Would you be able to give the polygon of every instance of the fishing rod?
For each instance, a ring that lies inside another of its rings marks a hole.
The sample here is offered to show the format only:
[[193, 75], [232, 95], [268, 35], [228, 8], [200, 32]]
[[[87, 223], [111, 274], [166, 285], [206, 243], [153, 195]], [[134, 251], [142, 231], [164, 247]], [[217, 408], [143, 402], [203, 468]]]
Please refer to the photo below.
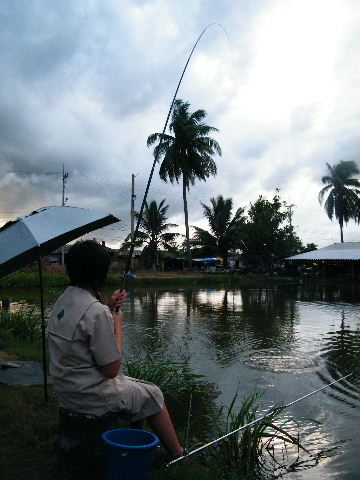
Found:
[[[260, 422], [273, 413], [273, 409], [271, 411], [259, 418], [241, 427], [218, 438], [206, 444], [171, 461], [165, 465], [166, 468], [186, 459], [193, 455], [200, 452], [209, 447], [214, 445], [235, 434]], [[322, 390], [343, 380], [352, 375], [354, 373], [350, 373], [326, 385], [303, 396], [289, 403], [283, 407], [280, 407], [282, 410], [299, 402]]]
[[[155, 155], [149, 178], [147, 184], [144, 196], [142, 202], [139, 214], [138, 215], [137, 222], [133, 237], [131, 241], [130, 248], [124, 270], [120, 290], [124, 289], [127, 277], [127, 273], [130, 269], [131, 265], [131, 261], [133, 254], [136, 240], [140, 226], [147, 198], [148, 193], [152, 179], [156, 164], [158, 161], [158, 156]], [[181, 75], [174, 94], [167, 116], [163, 129], [160, 141], [159, 146], [164, 142], [164, 136], [176, 98], [179, 89], [191, 58], [200, 40], [206, 31], [212, 26], [217, 25], [221, 27], [224, 31], [229, 41], [229, 38], [226, 30], [222, 24], [218, 23], [212, 23], [205, 27], [197, 39], [189, 55], [184, 68]]]

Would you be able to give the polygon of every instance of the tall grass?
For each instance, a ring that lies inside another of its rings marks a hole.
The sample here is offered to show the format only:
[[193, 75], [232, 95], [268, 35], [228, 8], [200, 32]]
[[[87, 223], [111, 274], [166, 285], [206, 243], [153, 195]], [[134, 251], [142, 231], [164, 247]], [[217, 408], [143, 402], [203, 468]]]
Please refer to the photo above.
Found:
[[[234, 434], [218, 444], [208, 455], [212, 468], [218, 471], [219, 478], [238, 478], [237, 476], [260, 479], [265, 478], [280, 464], [276, 457], [280, 454], [282, 463], [283, 457], [288, 445], [294, 446], [299, 454], [299, 450], [307, 451], [300, 441], [299, 434], [294, 435], [288, 430], [293, 430], [297, 425], [295, 421], [286, 417], [282, 419], [281, 415], [285, 408], [282, 404], [268, 410], [265, 418], [252, 426]], [[223, 407], [219, 410], [218, 417], [213, 420], [217, 430], [218, 437], [234, 431], [252, 422], [261, 416], [259, 412], [259, 400], [263, 394], [254, 393], [243, 400], [238, 411], [236, 407], [239, 393], [236, 393], [229, 407]]]
[[[40, 287], [39, 274], [34, 272], [30, 273], [25, 272], [23, 273], [19, 273], [12, 275], [7, 276], [0, 279], [0, 286], [4, 288], [23, 288]], [[48, 287], [52, 287], [63, 286], [69, 285], [69, 281], [68, 277], [64, 274], [60, 273], [43, 273], [43, 282], [44, 286]]]
[[1, 311], [0, 322], [0, 326], [10, 332], [13, 336], [22, 340], [32, 341], [36, 343], [41, 340], [41, 315], [35, 312], [35, 306], [30, 308], [22, 308], [15, 312], [7, 312], [4, 310]]
[[158, 386], [172, 400], [179, 403], [185, 391], [195, 390], [199, 393], [201, 389], [200, 385], [195, 383], [204, 376], [192, 373], [188, 366], [185, 362], [179, 362], [162, 359], [156, 359], [152, 356], [148, 354], [143, 359], [137, 358], [131, 360], [127, 360], [124, 365], [124, 374], [132, 377], [151, 382]]

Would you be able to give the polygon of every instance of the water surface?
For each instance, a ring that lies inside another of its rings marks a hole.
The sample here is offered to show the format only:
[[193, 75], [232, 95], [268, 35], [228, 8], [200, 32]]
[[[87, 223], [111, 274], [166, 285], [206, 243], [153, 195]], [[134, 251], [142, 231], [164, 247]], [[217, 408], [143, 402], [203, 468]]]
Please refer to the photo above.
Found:
[[[203, 374], [205, 379], [216, 387], [218, 394], [216, 401], [218, 405], [229, 405], [236, 391], [242, 398], [256, 391], [263, 393], [262, 404], [263, 411], [279, 402], [288, 403], [349, 373], [354, 375], [288, 408], [284, 415], [298, 420], [300, 426], [294, 427], [293, 434], [300, 432], [302, 441], [312, 454], [323, 453], [317, 465], [307, 469], [302, 465], [299, 470], [285, 475], [290, 479], [323, 479], [350, 480], [358, 478], [360, 470], [359, 452], [360, 404], [359, 398], [360, 384], [359, 362], [360, 346], [359, 286], [330, 287], [301, 285], [245, 289], [221, 289], [141, 290], [132, 292], [125, 308], [125, 350], [127, 358], [147, 353], [164, 358], [186, 361], [195, 373]], [[304, 417], [321, 421], [320, 425], [309, 422]], [[304, 458], [310, 466], [316, 463], [310, 458]], [[25, 303], [37, 303], [35, 294], [32, 300]], [[49, 305], [55, 300], [52, 294]], [[13, 304], [12, 309], [20, 305]]]
[[[264, 410], [278, 402], [288, 403], [353, 371], [353, 376], [290, 407], [285, 414], [293, 417], [300, 422], [293, 433], [300, 431], [302, 442], [313, 454], [322, 452], [323, 456], [316, 467], [287, 474], [287, 478], [295, 479], [326, 478], [348, 480], [358, 478], [360, 470], [359, 453], [360, 443], [359, 439], [360, 417], [359, 384], [360, 328], [358, 290], [319, 287], [293, 286], [262, 289], [206, 289], [158, 290], [135, 292], [126, 306], [125, 347], [128, 356], [144, 351], [164, 357], [187, 360], [195, 372], [203, 375], [218, 387], [217, 404], [229, 405], [236, 391], [243, 397], [256, 391], [263, 392], [262, 402]], [[321, 425], [309, 422], [305, 417], [320, 421]]]

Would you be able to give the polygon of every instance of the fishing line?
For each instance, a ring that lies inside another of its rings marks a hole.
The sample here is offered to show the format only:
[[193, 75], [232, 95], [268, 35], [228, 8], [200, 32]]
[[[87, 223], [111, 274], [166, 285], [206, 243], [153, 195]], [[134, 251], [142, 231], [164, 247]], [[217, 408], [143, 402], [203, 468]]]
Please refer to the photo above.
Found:
[[[138, 217], [133, 237], [124, 270], [120, 289], [124, 289], [127, 277], [127, 273], [130, 269], [131, 265], [131, 261], [133, 254], [136, 240], [142, 219], [143, 213], [147, 198], [148, 193], [152, 179], [155, 168], [155, 166], [158, 161], [158, 157], [155, 156], [148, 181]], [[205, 27], [197, 39], [189, 55], [184, 68], [182, 72], [173, 97], [167, 116], [163, 129], [161, 139], [159, 145], [163, 144], [163, 137], [165, 133], [176, 98], [185, 73], [191, 58], [198, 44], [202, 37], [209, 28], [216, 25], [223, 29], [225, 33], [228, 40], [231, 51], [232, 51], [230, 40], [227, 32], [223, 25], [219, 23], [212, 23]]]
[[191, 391], [190, 394], [189, 404], [188, 415], [186, 432], [186, 436], [185, 443], [184, 452], [188, 452], [188, 443], [190, 427], [190, 423], [192, 404], [192, 399], [193, 391]]
[[[231, 436], [241, 431], [246, 429], [263, 420], [267, 417], [274, 413], [273, 409], [263, 416], [247, 424], [212, 441], [184, 455], [173, 460], [165, 465], [165, 467], [169, 467], [181, 461], [186, 459], [195, 454], [209, 447], [214, 445]], [[326, 385], [303, 396], [289, 403], [283, 407], [278, 407], [282, 410], [297, 403], [306, 398], [317, 393], [326, 388], [339, 382], [352, 375], [354, 373], [350, 373]]]

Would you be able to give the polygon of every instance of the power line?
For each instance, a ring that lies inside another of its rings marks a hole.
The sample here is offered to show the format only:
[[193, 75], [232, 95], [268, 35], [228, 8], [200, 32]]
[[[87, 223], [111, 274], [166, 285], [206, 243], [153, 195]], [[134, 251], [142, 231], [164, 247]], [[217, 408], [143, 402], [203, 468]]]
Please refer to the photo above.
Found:
[[30, 171], [14, 170], [10, 171], [0, 170], [0, 173], [19, 173], [30, 174], [47, 175], [51, 175], [60, 174], [63, 172], [48, 172]]

